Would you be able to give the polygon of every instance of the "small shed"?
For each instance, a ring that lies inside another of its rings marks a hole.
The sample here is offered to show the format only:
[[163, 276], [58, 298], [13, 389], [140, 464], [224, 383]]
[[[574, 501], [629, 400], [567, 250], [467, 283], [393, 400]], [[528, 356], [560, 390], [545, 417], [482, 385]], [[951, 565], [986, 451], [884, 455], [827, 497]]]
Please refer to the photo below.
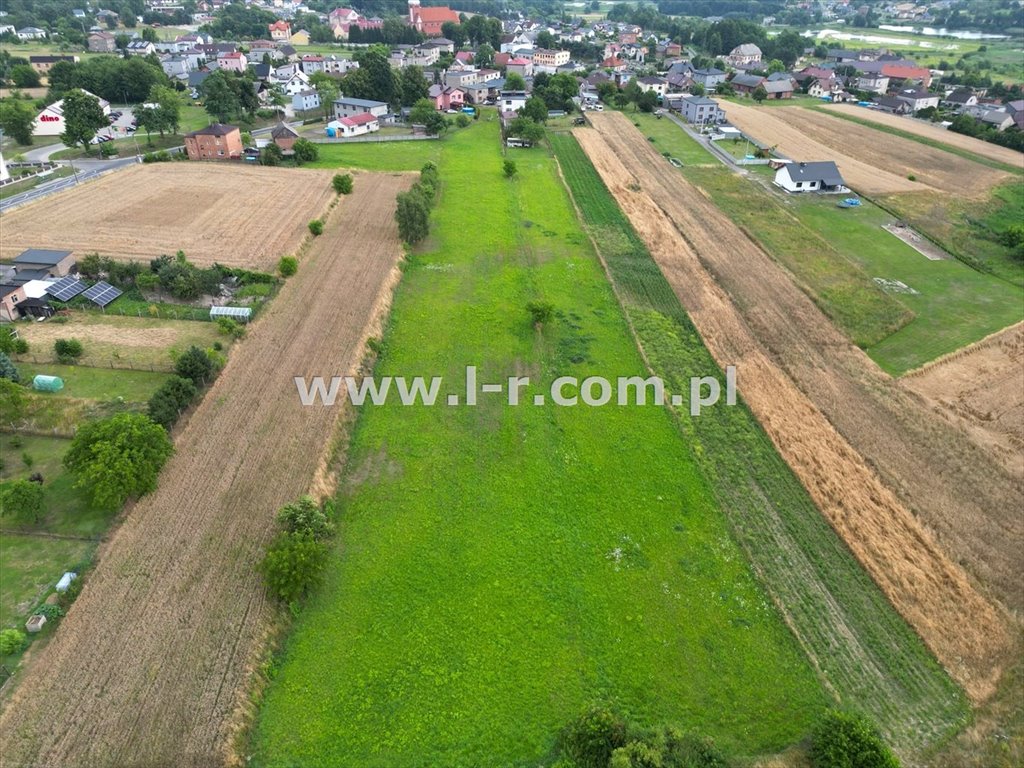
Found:
[[70, 586], [72, 581], [77, 578], [77, 574], [73, 572], [65, 572], [61, 578], [56, 584], [55, 589], [59, 592], [66, 592]]
[[40, 391], [54, 392], [59, 391], [64, 388], [64, 381], [59, 377], [40, 374], [34, 377], [33, 382], [33, 389]]
[[240, 322], [249, 322], [253, 310], [249, 307], [213, 306], [210, 311], [210, 316], [211, 320], [215, 320], [220, 317], [225, 317], [233, 319]]

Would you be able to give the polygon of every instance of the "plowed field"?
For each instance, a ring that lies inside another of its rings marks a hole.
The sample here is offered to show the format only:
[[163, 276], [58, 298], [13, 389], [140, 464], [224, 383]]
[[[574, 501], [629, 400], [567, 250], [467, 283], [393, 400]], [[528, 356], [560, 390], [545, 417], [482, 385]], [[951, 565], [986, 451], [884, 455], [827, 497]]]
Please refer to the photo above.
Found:
[[100, 555], [98, 565], [50, 644], [32, 661], [0, 720], [5, 766], [213, 766], [224, 762], [231, 715], [238, 708], [270, 610], [255, 566], [273, 530], [276, 509], [309, 490], [330, 446], [339, 409], [301, 406], [292, 377], [342, 374], [358, 367], [366, 337], [385, 310], [401, 250], [393, 218], [395, 195], [411, 182], [406, 176], [363, 175], [357, 179], [355, 192], [330, 213], [325, 230], [262, 318], [256, 322], [179, 436], [175, 454], [162, 473], [158, 490], [137, 504]]

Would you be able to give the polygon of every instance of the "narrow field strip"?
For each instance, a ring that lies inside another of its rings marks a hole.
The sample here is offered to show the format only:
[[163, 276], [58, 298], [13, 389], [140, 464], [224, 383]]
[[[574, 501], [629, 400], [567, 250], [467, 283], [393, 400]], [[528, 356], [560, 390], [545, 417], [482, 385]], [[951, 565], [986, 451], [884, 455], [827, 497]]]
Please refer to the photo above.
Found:
[[[968, 714], [964, 697], [842, 543], [746, 407], [714, 411], [693, 420], [680, 413], [679, 424], [756, 572], [836, 701], [869, 714], [883, 729], [888, 739], [904, 754], [911, 754], [959, 727]], [[676, 391], [685, 391], [689, 374], [715, 364], [671, 288], [576, 141], [571, 136], [555, 136], [551, 140], [568, 185], [593, 236], [653, 372], [665, 378]]]
[[410, 183], [408, 176], [360, 174], [354, 195], [344, 198], [329, 216], [324, 235], [315, 241], [292, 278], [232, 354], [227, 366], [183, 430], [155, 492], [138, 503], [100, 553], [98, 564], [51, 643], [29, 665], [14, 697], [0, 717], [0, 744], [6, 765], [41, 767], [213, 766], [225, 761], [229, 719], [239, 704], [270, 610], [254, 566], [273, 531], [277, 508], [308, 490], [323, 455], [329, 448], [339, 409], [301, 407], [292, 377], [350, 372], [358, 366], [369, 321], [401, 254], [393, 217], [395, 195]]

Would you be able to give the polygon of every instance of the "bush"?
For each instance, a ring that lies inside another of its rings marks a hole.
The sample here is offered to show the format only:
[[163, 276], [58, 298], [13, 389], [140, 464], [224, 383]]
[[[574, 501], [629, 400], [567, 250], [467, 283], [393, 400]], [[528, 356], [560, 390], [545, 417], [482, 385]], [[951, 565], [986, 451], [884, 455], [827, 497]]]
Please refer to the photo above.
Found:
[[169, 430], [180, 416], [181, 412], [187, 408], [195, 398], [196, 392], [196, 387], [192, 380], [178, 376], [173, 376], [158, 388], [151, 397], [148, 403], [148, 415], [151, 420]]
[[100, 146], [100, 155], [103, 157], [112, 157], [118, 154], [118, 148], [111, 143], [102, 143]]
[[884, 743], [875, 728], [861, 716], [830, 710], [815, 727], [812, 737], [811, 754], [813, 765], [817, 768], [899, 768], [899, 761]]
[[549, 302], [535, 301], [531, 301], [526, 304], [534, 325], [541, 325], [550, 320], [554, 314], [554, 306]]
[[15, 629], [5, 629], [0, 632], [0, 654], [9, 655], [19, 652], [27, 645], [27, 636], [25, 632]]
[[320, 540], [330, 537], [334, 532], [334, 527], [329, 517], [334, 508], [328, 503], [321, 507], [310, 496], [305, 496], [298, 501], [284, 506], [278, 513], [277, 518], [278, 523], [285, 532], [294, 535], [306, 535], [316, 540]]
[[231, 318], [227, 317], [219, 317], [216, 322], [220, 333], [231, 336], [235, 339], [240, 339], [245, 335], [246, 331], [245, 326]]
[[459, 114], [456, 118], [456, 125], [460, 128], [464, 128], [470, 125], [472, 121], [466, 114]]
[[62, 363], [70, 364], [76, 362], [82, 355], [84, 351], [82, 344], [76, 339], [59, 339], [54, 342], [54, 349], [58, 359]]
[[37, 608], [34, 614], [45, 616], [48, 622], [54, 621], [61, 618], [65, 615], [64, 609], [60, 606], [56, 604], [43, 604]]
[[580, 768], [607, 768], [614, 752], [626, 744], [626, 730], [624, 722], [605, 708], [592, 708], [567, 726], [562, 735], [562, 751]]
[[503, 173], [506, 178], [513, 178], [517, 173], [517, 167], [515, 162], [511, 160], [507, 159], [503, 161]]
[[309, 230], [314, 236], [318, 236], [322, 234], [324, 226], [322, 220], [316, 219], [309, 222], [308, 226]]
[[295, 141], [293, 147], [295, 162], [299, 164], [306, 162], [315, 162], [318, 158], [319, 154], [317, 145], [307, 139], [301, 138]]
[[20, 382], [20, 375], [13, 363], [5, 352], [0, 352], [0, 379], [5, 379], [15, 383]]
[[29, 352], [30, 347], [28, 341], [22, 338], [18, 338], [14, 340], [13, 351], [18, 354], [25, 354]]
[[915, 174], [908, 174], [907, 177], [908, 180], [912, 181], [912, 182], [917, 180], [917, 178]]
[[279, 260], [278, 269], [279, 273], [284, 277], [289, 277], [294, 275], [297, 273], [298, 265], [298, 261], [296, 257], [292, 256], [284, 256]]
[[213, 380], [215, 370], [213, 362], [208, 354], [204, 350], [192, 345], [187, 351], [178, 358], [175, 365], [175, 372], [183, 378], [191, 380], [196, 387], [201, 387]]
[[323, 541], [319, 541], [308, 535], [281, 532], [273, 541], [259, 567], [269, 590], [274, 596], [285, 602], [291, 602], [302, 597], [321, 583], [328, 556], [328, 545]]
[[344, 195], [350, 194], [353, 190], [353, 178], [351, 174], [336, 174], [332, 180], [332, 185], [337, 194], [346, 194]]
[[14, 521], [24, 524], [33, 525], [37, 524], [44, 514], [44, 492], [40, 484], [23, 479], [19, 479], [4, 484], [0, 493], [0, 512], [5, 517], [11, 517]]

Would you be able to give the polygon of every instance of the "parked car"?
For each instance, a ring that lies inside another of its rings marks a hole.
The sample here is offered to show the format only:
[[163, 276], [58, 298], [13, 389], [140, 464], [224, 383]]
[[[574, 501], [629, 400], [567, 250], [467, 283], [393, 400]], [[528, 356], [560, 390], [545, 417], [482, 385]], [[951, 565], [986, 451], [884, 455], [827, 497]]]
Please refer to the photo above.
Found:
[[586, 125], [586, 118], [582, 117], [576, 117], [573, 121], [573, 125], [578, 126]]

